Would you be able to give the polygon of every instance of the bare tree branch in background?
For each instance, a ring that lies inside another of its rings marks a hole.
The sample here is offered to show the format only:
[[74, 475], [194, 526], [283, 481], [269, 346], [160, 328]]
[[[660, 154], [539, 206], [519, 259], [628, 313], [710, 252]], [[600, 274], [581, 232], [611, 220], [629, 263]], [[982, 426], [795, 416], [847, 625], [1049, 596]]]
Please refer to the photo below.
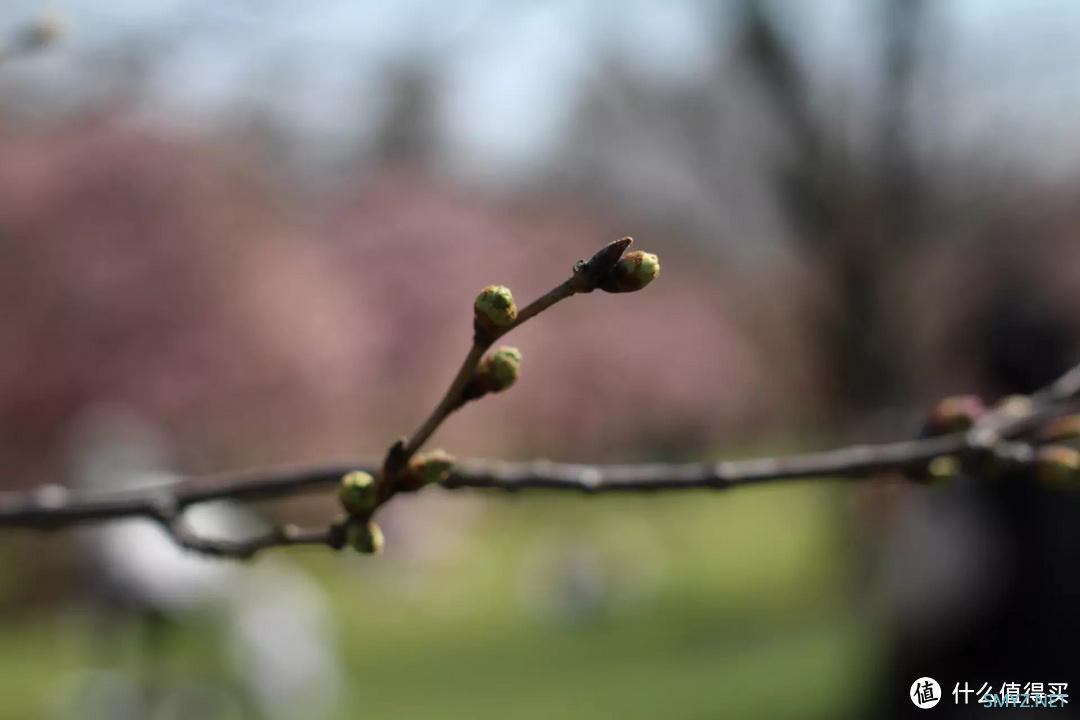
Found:
[[903, 357], [896, 334], [891, 332], [887, 298], [882, 297], [887, 272], [913, 249], [921, 209], [910, 144], [910, 102], [915, 74], [917, 42], [922, 34], [922, 0], [888, 0], [882, 5], [880, 76], [881, 97], [871, 140], [870, 162], [861, 161], [847, 138], [826, 131], [828, 119], [811, 102], [812, 91], [796, 56], [761, 2], [747, 2], [743, 9], [742, 52], [772, 101], [776, 116], [791, 141], [791, 160], [778, 170], [775, 183], [797, 238], [818, 255], [837, 295], [835, 306], [820, 319], [831, 357], [833, 389], [840, 413], [862, 413], [894, 398], [906, 381], [896, 359]]
[[[859, 478], [898, 473], [919, 481], [960, 473], [984, 477], [1019, 468], [1032, 468], [1038, 477], [1055, 479], [1080, 474], [1080, 451], [1054, 442], [1080, 435], [1080, 422], [1070, 414], [1080, 411], [1080, 365], [1032, 396], [1010, 398], [989, 411], [972, 397], [946, 398], [934, 411], [921, 438], [877, 445], [857, 445], [830, 451], [789, 456], [688, 464], [595, 465], [471, 460], [458, 462], [442, 451], [418, 452], [446, 418], [465, 403], [512, 386], [520, 370], [520, 353], [509, 347], [487, 354], [497, 339], [565, 298], [599, 289], [615, 293], [641, 289], [659, 274], [659, 260], [645, 252], [624, 253], [631, 241], [628, 237], [604, 247], [588, 261], [578, 261], [569, 279], [518, 312], [508, 289], [491, 285], [477, 297], [473, 345], [442, 400], [413, 434], [394, 443], [381, 463], [361, 462], [190, 478], [129, 491], [89, 494], [48, 485], [29, 492], [0, 495], [0, 527], [55, 530], [78, 524], [133, 518], [153, 519], [182, 547], [205, 555], [246, 559], [267, 548], [296, 545], [317, 545], [340, 549], [347, 544], [363, 552], [378, 552], [383, 536], [371, 517], [396, 495], [436, 484], [448, 489], [567, 490], [588, 493], [652, 492], [697, 489], [724, 489], [798, 478]], [[319, 529], [285, 524], [239, 541], [198, 536], [184, 521], [184, 510], [196, 504], [220, 500], [246, 501], [287, 497], [322, 490], [337, 485], [346, 515]]]
[[[929, 231], [930, 187], [938, 175], [932, 159], [916, 153], [914, 104], [927, 82], [928, 55], [925, 40], [936, 19], [922, 0], [889, 0], [858, 7], [868, 18], [867, 57], [859, 59], [858, 81], [831, 72], [800, 44], [801, 30], [785, 33], [785, 21], [814, 12], [800, 5], [745, 0], [737, 4], [711, 4], [702, 18], [716, 36], [715, 62], [687, 87], [674, 87], [632, 75], [615, 61], [599, 75], [581, 106], [568, 151], [559, 167], [579, 194], [627, 204], [628, 209], [709, 246], [748, 235], [790, 238], [815, 272], [806, 305], [823, 363], [825, 391], [833, 426], [853, 425], [908, 394], [911, 352], [902, 314], [907, 289], [897, 283], [923, 249], [940, 237]], [[739, 254], [757, 243], [739, 242]]]

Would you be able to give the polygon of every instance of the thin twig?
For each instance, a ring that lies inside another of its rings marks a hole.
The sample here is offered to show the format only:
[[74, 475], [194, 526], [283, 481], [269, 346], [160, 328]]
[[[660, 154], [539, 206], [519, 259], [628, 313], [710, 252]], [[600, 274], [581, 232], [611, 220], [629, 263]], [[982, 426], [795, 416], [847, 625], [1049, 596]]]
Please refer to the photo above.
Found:
[[407, 441], [401, 451], [400, 462], [408, 462], [448, 416], [462, 405], [465, 389], [476, 370], [485, 352], [500, 338], [558, 302], [571, 296], [576, 292], [573, 277], [531, 303], [519, 312], [513, 323], [506, 327], [485, 335], [477, 334], [467, 356], [447, 391], [432, 413], [421, 426]]
[[337, 523], [326, 527], [314, 528], [303, 528], [290, 524], [272, 527], [264, 533], [240, 540], [219, 538], [210, 538], [196, 534], [180, 515], [162, 522], [162, 526], [180, 547], [212, 557], [246, 560], [252, 558], [262, 550], [277, 547], [301, 545], [327, 546], [339, 550], [344, 543], [344, 525]]
[[[447, 417], [464, 404], [466, 388], [474, 374], [486, 351], [500, 338], [557, 303], [578, 293], [591, 292], [594, 287], [589, 277], [599, 275], [595, 267], [602, 263], [609, 267], [615, 263], [631, 242], [629, 237], [609, 244], [588, 262], [578, 262], [571, 277], [529, 304], [518, 312], [513, 322], [504, 327], [475, 332], [472, 346], [450, 386], [439, 403], [420, 427], [407, 439], [391, 448], [383, 465], [385, 476], [401, 469], [413, 457]], [[383, 503], [393, 494], [392, 490], [383, 496]]]
[[401, 451], [400, 462], [407, 463], [453, 411], [460, 406], [465, 388], [475, 372], [479, 363], [490, 344], [484, 344], [474, 341], [460, 369], [440, 402], [421, 426], [407, 441]]

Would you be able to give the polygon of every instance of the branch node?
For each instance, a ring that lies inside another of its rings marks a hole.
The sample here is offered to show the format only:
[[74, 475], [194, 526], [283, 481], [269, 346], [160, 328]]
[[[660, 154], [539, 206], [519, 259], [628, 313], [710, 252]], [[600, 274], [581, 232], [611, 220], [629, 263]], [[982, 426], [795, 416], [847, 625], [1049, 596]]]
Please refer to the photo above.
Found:
[[579, 260], [573, 267], [572, 283], [575, 292], [588, 293], [600, 287], [606, 282], [625, 251], [632, 244], [633, 238], [625, 237], [609, 243], [595, 254], [588, 260]]
[[408, 453], [406, 452], [407, 438], [401, 437], [390, 447], [384, 460], [383, 465], [383, 479], [384, 483], [388, 483], [400, 473], [404, 468], [408, 460]]

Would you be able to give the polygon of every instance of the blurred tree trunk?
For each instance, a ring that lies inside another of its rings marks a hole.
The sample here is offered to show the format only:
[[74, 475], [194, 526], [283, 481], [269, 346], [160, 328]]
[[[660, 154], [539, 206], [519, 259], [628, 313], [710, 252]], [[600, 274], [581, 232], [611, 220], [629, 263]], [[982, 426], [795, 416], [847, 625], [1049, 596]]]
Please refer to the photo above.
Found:
[[888, 0], [883, 15], [880, 111], [866, 161], [854, 156], [843, 137], [828, 137], [824, 123], [812, 106], [809, 86], [789, 48], [759, 2], [749, 2], [744, 6], [741, 51], [770, 98], [781, 125], [791, 142], [791, 160], [777, 171], [776, 185], [797, 237], [826, 274], [832, 295], [819, 320], [826, 347], [835, 417], [857, 417], [901, 397], [905, 389], [902, 340], [890, 317], [887, 279], [904, 260], [914, 241], [918, 211], [918, 189], [911, 162], [908, 107], [916, 42], [920, 26], [919, 0]]

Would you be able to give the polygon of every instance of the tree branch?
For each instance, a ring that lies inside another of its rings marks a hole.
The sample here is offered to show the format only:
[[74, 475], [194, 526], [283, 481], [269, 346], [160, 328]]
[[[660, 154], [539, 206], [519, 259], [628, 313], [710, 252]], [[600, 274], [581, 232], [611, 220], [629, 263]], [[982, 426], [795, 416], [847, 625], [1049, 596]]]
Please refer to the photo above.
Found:
[[[721, 490], [785, 480], [822, 478], [855, 479], [916, 470], [937, 457], [954, 456], [960, 459], [991, 457], [999, 463], [1022, 465], [1031, 461], [1031, 446], [1011, 439], [1028, 434], [1054, 418], [1080, 411], [1080, 365], [1031, 399], [1039, 401], [1033, 413], [1019, 418], [993, 412], [969, 431], [937, 437], [880, 444], [857, 445], [827, 451], [787, 456], [684, 464], [594, 465], [557, 463], [545, 461], [511, 462], [487, 460], [462, 460], [441, 486], [447, 489], [487, 489], [515, 492], [523, 490], [552, 490], [597, 493], [649, 492], [698, 489]], [[345, 473], [358, 469], [375, 470], [373, 462], [357, 462], [181, 479], [168, 484], [115, 493], [80, 493], [55, 486], [45, 486], [29, 492], [0, 494], [0, 527], [56, 530], [74, 525], [137, 517], [155, 520], [184, 548], [211, 556], [246, 559], [267, 548], [296, 545], [321, 545], [339, 549], [344, 545], [346, 522], [338, 521], [325, 528], [303, 529], [289, 524], [272, 528], [268, 532], [243, 540], [218, 540], [197, 536], [182, 520], [183, 510], [191, 505], [218, 500], [260, 500], [293, 496], [334, 487]], [[997, 440], [987, 447], [985, 430], [992, 427]]]

